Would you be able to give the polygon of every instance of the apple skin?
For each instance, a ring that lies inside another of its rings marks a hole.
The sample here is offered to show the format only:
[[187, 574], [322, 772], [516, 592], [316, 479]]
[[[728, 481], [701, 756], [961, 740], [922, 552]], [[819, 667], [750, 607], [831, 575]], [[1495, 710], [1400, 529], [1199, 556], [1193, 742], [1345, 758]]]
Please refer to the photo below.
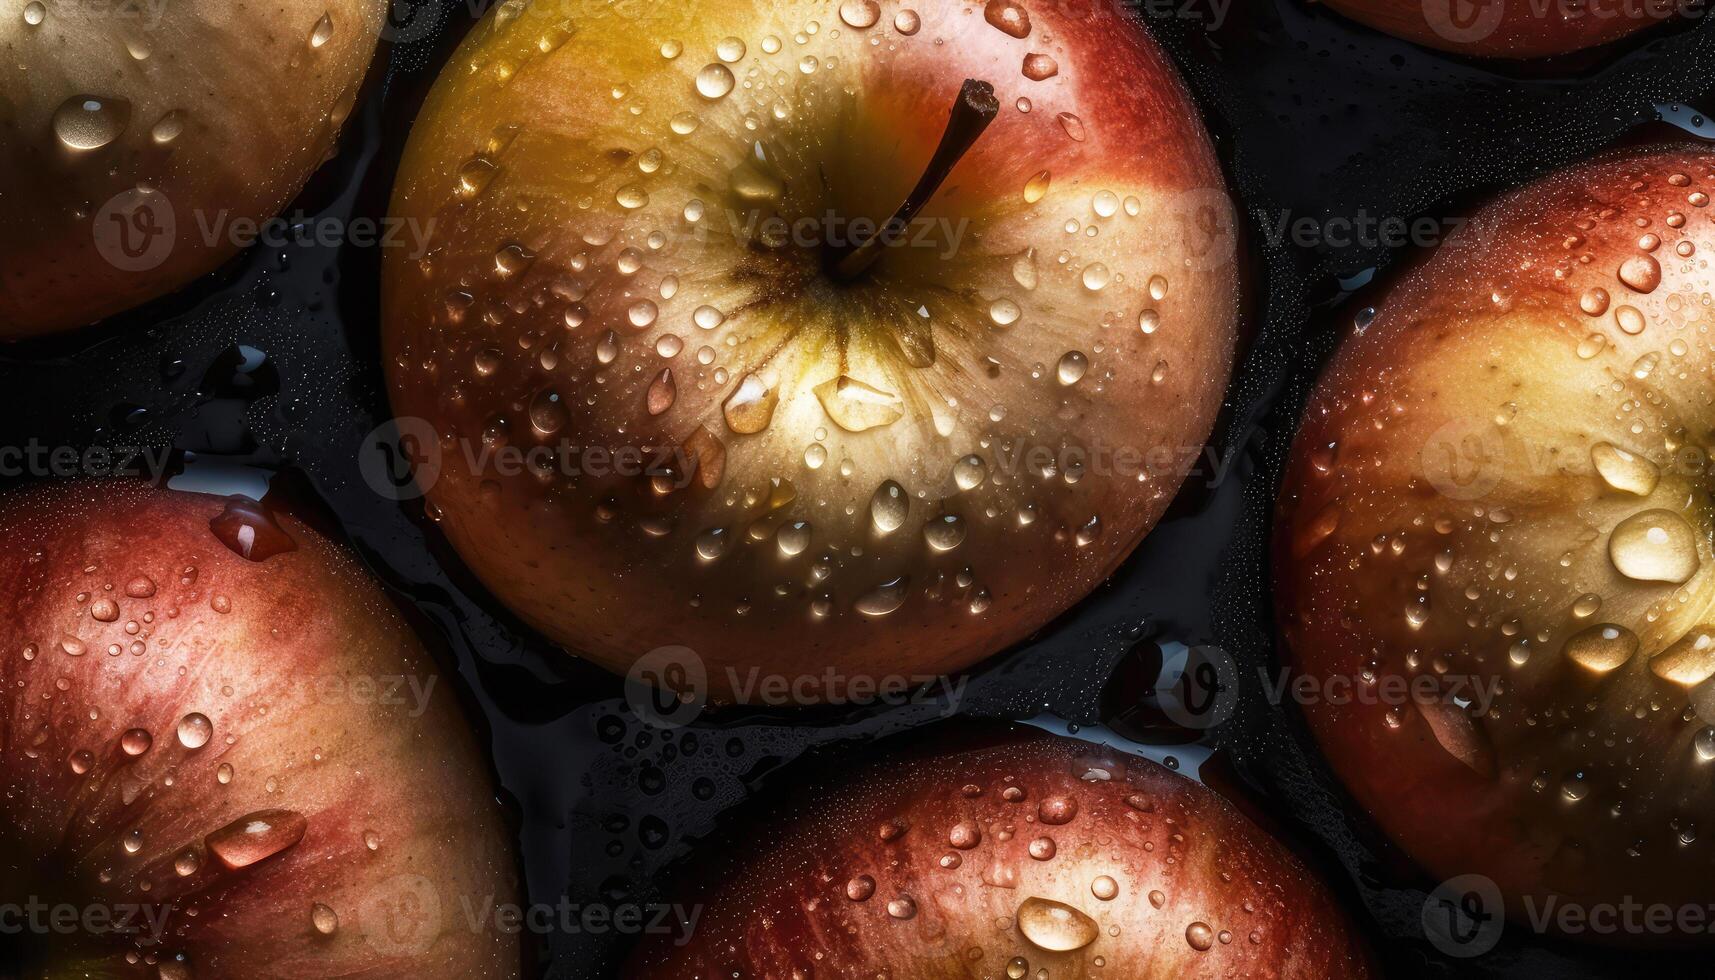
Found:
[[1715, 719], [1708, 654], [1695, 644], [1715, 592], [1708, 452], [1715, 230], [1708, 194], [1715, 191], [1715, 150], [1664, 145], [1613, 155], [1563, 170], [1489, 204], [1457, 235], [1383, 292], [1367, 329], [1347, 335], [1310, 398], [1280, 495], [1274, 567], [1279, 619], [1294, 671], [1312, 678], [1441, 678], [1436, 687], [1502, 684], [1490, 707], [1464, 711], [1440, 697], [1336, 705], [1314, 698], [1303, 710], [1335, 771], [1382, 829], [1436, 878], [1476, 872], [1495, 880], [1515, 917], [1531, 901], [1705, 903], [1715, 900], [1715, 856], [1695, 826], [1715, 807], [1715, 785], [1700, 735]]
[[[516, 902], [515, 860], [486, 766], [446, 680], [431, 687], [434, 665], [399, 615], [350, 558], [307, 527], [286, 517], [277, 525], [296, 547], [255, 562], [239, 557], [210, 528], [226, 508], [222, 499], [120, 483], [84, 483], [12, 492], [0, 504], [0, 595], [10, 613], [0, 627], [0, 731], [0, 832], [7, 901], [167, 905], [166, 934], [158, 946], [114, 937], [44, 937], [33, 958], [12, 961], [27, 975], [155, 976], [170, 977], [515, 977], [521, 965], [518, 936], [468, 929], [462, 903]], [[213, 843], [223, 828], [267, 810], [278, 827], [302, 821], [301, 840], [230, 873]], [[207, 719], [205, 744], [189, 748], [177, 732], [192, 712]], [[428, 695], [385, 697], [391, 678], [408, 678]], [[317, 902], [338, 916], [331, 934], [313, 924]], [[188, 850], [197, 856], [195, 873], [179, 875], [176, 863]]]
[[[693, 872], [688, 894], [673, 900], [703, 911], [688, 942], [652, 937], [634, 953], [625, 975], [640, 978], [797, 978], [894, 976], [920, 980], [1012, 976], [1124, 976], [1367, 977], [1371, 962], [1352, 926], [1324, 886], [1289, 852], [1207, 787], [1154, 763], [1070, 738], [1015, 732], [965, 745], [907, 752], [793, 794], [789, 811], [746, 831], [744, 842]], [[1018, 914], [1030, 898], [1070, 906], [1094, 931], [1046, 949], [1030, 937], [1045, 937]], [[899, 916], [904, 898], [914, 914]], [[847, 895], [855, 880], [861, 901]]]
[[[141, 3], [86, 3], [79, 0], [0, 0], [0, 203], [0, 341], [14, 341], [79, 327], [160, 297], [209, 272], [240, 250], [224, 232], [211, 243], [203, 229], [272, 218], [291, 200], [328, 156], [372, 59], [388, 6], [387, 0], [279, 0], [268, 5], [199, 0]], [[100, 101], [124, 128], [105, 145], [77, 150], [57, 136], [56, 117], [68, 100], [81, 97]], [[325, 15], [332, 33], [317, 29]]]
[[[1030, 634], [1103, 582], [1161, 515], [1209, 434], [1234, 355], [1237, 298], [1232, 205], [1196, 109], [1162, 52], [1117, 5], [1030, 4], [1031, 35], [1021, 40], [989, 24], [984, 5], [872, 4], [875, 27], [853, 29], [835, 4], [745, 0], [697, 7], [544, 4], [478, 25], [430, 93], [405, 153], [392, 214], [433, 229], [427, 258], [385, 257], [384, 356], [394, 412], [433, 433], [428, 499], [458, 553], [500, 600], [553, 640], [621, 674], [652, 649], [685, 644], [701, 658], [713, 700], [736, 699], [752, 670], [790, 679], [954, 672]], [[833, 283], [809, 235], [772, 249], [748, 221], [828, 215], [885, 221], [924, 171], [966, 78], [992, 82], [1002, 109], [924, 212], [935, 248], [894, 247], [858, 282]], [[680, 459], [664, 486], [581, 457], [513, 475], [469, 460], [494, 442], [521, 453], [552, 445], [643, 452], [644, 466]], [[900, 418], [859, 432], [836, 422], [815, 391], [843, 374], [899, 397]], [[744, 41], [734, 91], [720, 100], [700, 97], [694, 82], [727, 36]], [[778, 400], [767, 426], [731, 425], [722, 405], [755, 373]], [[872, 519], [872, 499], [891, 480], [911, 503], [903, 525], [884, 535]], [[785, 189], [759, 205], [744, 167], [759, 142]], [[919, 307], [932, 312], [934, 361], [896, 338], [920, 326]], [[943, 552], [925, 540], [949, 514], [963, 522], [963, 541]], [[971, 454], [982, 460], [983, 481], [961, 491], [954, 463]], [[1029, 53], [1054, 57], [1058, 74], [1033, 82], [1021, 69]], [[671, 370], [677, 393], [657, 416], [649, 407], [663, 370]], [[1088, 359], [1083, 378], [1062, 385], [1059, 364], [1072, 351]], [[1019, 322], [1003, 331], [989, 314], [1001, 299], [1019, 304]], [[1026, 205], [1024, 188], [1043, 169], [1053, 174], [1042, 200]], [[1080, 473], [1036, 466], [1034, 459], [1091, 460]], [[717, 530], [731, 543], [708, 561], [701, 546]], [[705, 303], [726, 316], [713, 330], [695, 323]], [[1035, 290], [1013, 268], [1033, 248]], [[1093, 265], [1114, 277], [1099, 292], [1083, 284]], [[654, 319], [635, 327], [631, 309], [655, 303]], [[649, 199], [633, 211], [618, 202], [633, 187]], [[914, 35], [896, 26], [910, 7], [920, 19]]]
[[1326, 6], [1379, 31], [1431, 48], [1474, 57], [1523, 60], [1563, 55], [1613, 42], [1668, 21], [1692, 17], [1700, 0], [1588, 0], [1582, 3], [1550, 2], [1545, 5], [1541, 0], [1323, 0]]

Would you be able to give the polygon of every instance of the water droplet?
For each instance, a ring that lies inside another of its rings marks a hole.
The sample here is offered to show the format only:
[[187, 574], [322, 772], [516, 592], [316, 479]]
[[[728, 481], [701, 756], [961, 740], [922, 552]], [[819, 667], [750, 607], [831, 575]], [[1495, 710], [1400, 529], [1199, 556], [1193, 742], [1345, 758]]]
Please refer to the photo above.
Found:
[[894, 20], [895, 30], [902, 35], [909, 36], [914, 35], [920, 30], [921, 24], [920, 16], [913, 10], [907, 8], [899, 11]]
[[866, 875], [859, 875], [849, 880], [846, 885], [845, 892], [848, 898], [853, 901], [860, 902], [866, 901], [873, 896], [876, 887], [873, 877]]
[[314, 25], [309, 36], [309, 43], [312, 49], [320, 49], [331, 40], [334, 34], [334, 25], [330, 14], [325, 13]]
[[1072, 906], [1059, 902], [1032, 896], [1021, 902], [1016, 913], [1016, 923], [1021, 934], [1031, 943], [1041, 949], [1053, 952], [1068, 952], [1088, 946], [1099, 937], [1099, 927], [1092, 918]]
[[201, 853], [194, 849], [187, 849], [179, 854], [175, 859], [174, 864], [175, 873], [180, 877], [188, 877], [196, 873], [202, 865]]
[[1701, 626], [1692, 630], [1651, 658], [1648, 665], [1655, 676], [1688, 688], [1702, 683], [1715, 675], [1715, 627]]
[[886, 616], [902, 606], [908, 594], [909, 579], [902, 576], [883, 583], [860, 597], [855, 604], [856, 610], [862, 614], [874, 617]]
[[172, 142], [182, 133], [184, 126], [184, 118], [182, 113], [177, 110], [172, 110], [163, 115], [150, 130], [151, 139], [157, 144], [167, 144]]
[[771, 422], [778, 400], [778, 392], [756, 375], [746, 375], [722, 405], [725, 420], [733, 432], [741, 434], [754, 434], [764, 431]]
[[1086, 355], [1079, 351], [1074, 350], [1064, 354], [1058, 363], [1057, 370], [1057, 376], [1060, 384], [1068, 386], [1075, 384], [1082, 379], [1088, 368], [1088, 360]]
[[718, 63], [709, 63], [697, 73], [694, 86], [703, 98], [713, 101], [723, 98], [734, 88], [735, 80], [732, 72], [726, 65]]
[[229, 550], [250, 561], [261, 562], [276, 555], [296, 550], [297, 544], [289, 535], [258, 502], [242, 497], [230, 497], [223, 512], [210, 521], [210, 529]]
[[270, 809], [256, 812], [240, 818], [207, 836], [203, 843], [228, 871], [237, 871], [277, 854], [296, 844], [302, 838], [307, 827], [306, 819], [297, 812], [280, 809]]
[[935, 551], [944, 552], [957, 548], [965, 540], [966, 528], [963, 519], [956, 515], [940, 515], [924, 525], [924, 535], [927, 542]]
[[176, 733], [178, 742], [187, 749], [195, 750], [205, 745], [212, 736], [213, 726], [207, 716], [199, 712], [193, 712], [184, 716], [177, 725]]
[[668, 60], [673, 60], [679, 57], [683, 50], [683, 45], [680, 41], [670, 39], [662, 43], [659, 50], [662, 58]]
[[1621, 266], [1618, 272], [1619, 279], [1636, 292], [1644, 294], [1652, 293], [1661, 283], [1662, 271], [1659, 261], [1652, 256], [1645, 254], [1627, 259]]
[[1093, 896], [1102, 901], [1110, 901], [1116, 898], [1119, 892], [1119, 885], [1115, 879], [1107, 875], [1100, 875], [1093, 880], [1091, 889]]
[[1035, 259], [1035, 248], [1029, 248], [1015, 257], [1012, 267], [1012, 274], [1015, 281], [1021, 288], [1028, 290], [1036, 290], [1038, 283], [1038, 277]]
[[1026, 183], [1023, 194], [1026, 204], [1034, 204], [1040, 201], [1046, 194], [1050, 186], [1052, 178], [1049, 170], [1041, 170], [1031, 177]]
[[1650, 509], [1627, 518], [1615, 527], [1609, 538], [1609, 555], [1615, 569], [1632, 580], [1683, 583], [1696, 573], [1700, 565], [1695, 532], [1684, 519], [1674, 512], [1662, 509]]
[[1082, 120], [1077, 116], [1068, 112], [1061, 112], [1056, 116], [1066, 134], [1072, 140], [1080, 142], [1086, 140], [1086, 131]]
[[551, 436], [560, 431], [569, 419], [569, 414], [558, 392], [551, 388], [543, 388], [532, 397], [528, 411], [531, 426], [538, 433], [545, 436]]
[[876, 25], [880, 16], [880, 8], [876, 0], [845, 0], [839, 7], [839, 18], [848, 25], [857, 29], [866, 29]]
[[32, 0], [24, 6], [23, 16], [24, 22], [31, 26], [38, 26], [45, 21], [47, 13], [46, 8], [40, 0]]
[[1612, 489], [1645, 497], [1654, 490], [1659, 480], [1659, 469], [1650, 461], [1638, 455], [1605, 442], [1593, 445], [1591, 452], [1592, 463], [1603, 482]]
[[1012, 0], [987, 0], [984, 11], [984, 19], [993, 27], [1012, 37], [1023, 39], [1031, 33], [1031, 22], [1028, 12], [1021, 6]]
[[1637, 636], [1625, 627], [1614, 624], [1600, 624], [1585, 629], [1568, 638], [1563, 648], [1564, 655], [1574, 662], [1597, 673], [1606, 673], [1626, 664], [1636, 652], [1639, 644]]
[[1081, 280], [1085, 288], [1091, 291], [1099, 291], [1105, 288], [1112, 280], [1112, 274], [1108, 267], [1101, 263], [1093, 263], [1085, 267], [1081, 275]]
[[123, 733], [120, 740], [120, 745], [124, 754], [133, 757], [144, 755], [152, 746], [152, 736], [147, 730], [140, 728], [131, 728]]
[[676, 385], [670, 368], [662, 370], [649, 387], [646, 396], [646, 406], [649, 414], [653, 416], [662, 414], [672, 407], [676, 399]]
[[1599, 287], [1593, 287], [1585, 292], [1580, 299], [1580, 309], [1589, 316], [1600, 316], [1607, 311], [1610, 301], [1610, 295], [1606, 290]]
[[1041, 81], [1055, 76], [1058, 72], [1058, 65], [1054, 58], [1049, 55], [1040, 53], [1030, 53], [1025, 56], [1022, 66], [1022, 72], [1026, 78], [1035, 81]]
[[52, 123], [57, 137], [68, 148], [81, 151], [95, 150], [112, 143], [124, 131], [129, 120], [131, 109], [130, 103], [124, 99], [80, 94], [64, 101], [55, 112]]
[[896, 395], [845, 375], [841, 375], [814, 387], [814, 391], [829, 417], [842, 428], [851, 432], [861, 432], [888, 425], [898, 420], [904, 413], [903, 401]]
[[1201, 951], [1206, 951], [1212, 947], [1214, 940], [1214, 933], [1210, 926], [1202, 922], [1193, 922], [1187, 927], [1186, 936], [1187, 941], [1192, 948]]
[[325, 904], [319, 902], [312, 904], [311, 913], [311, 922], [314, 929], [322, 935], [332, 935], [338, 928], [338, 916], [332, 908]]
[[960, 491], [968, 491], [982, 484], [987, 476], [987, 465], [981, 457], [971, 454], [961, 458], [954, 463], [952, 471], [953, 481]]

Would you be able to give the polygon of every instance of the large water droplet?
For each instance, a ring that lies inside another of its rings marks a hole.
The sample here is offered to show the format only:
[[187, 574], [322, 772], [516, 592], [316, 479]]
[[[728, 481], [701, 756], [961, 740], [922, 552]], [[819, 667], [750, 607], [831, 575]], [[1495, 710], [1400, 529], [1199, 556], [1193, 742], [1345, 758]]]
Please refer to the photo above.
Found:
[[1616, 570], [1633, 580], [1675, 583], [1684, 583], [1697, 572], [1700, 564], [1695, 532], [1678, 513], [1662, 509], [1650, 509], [1625, 519], [1616, 526], [1609, 538], [1609, 556]]
[[872, 496], [870, 504], [870, 515], [872, 524], [877, 531], [883, 535], [890, 534], [903, 524], [908, 514], [910, 502], [907, 494], [897, 482], [889, 480], [883, 483]]
[[754, 434], [765, 430], [771, 422], [778, 400], [778, 390], [769, 387], [759, 376], [747, 374], [723, 404], [723, 412], [726, 422], [733, 432], [741, 434]]
[[1563, 648], [1564, 654], [1575, 663], [1598, 673], [1607, 673], [1627, 663], [1638, 649], [1639, 640], [1632, 631], [1616, 624], [1601, 624], [1584, 629], [1568, 638]]
[[1072, 906], [1055, 901], [1032, 896], [1025, 899], [1017, 909], [1016, 920], [1019, 931], [1032, 944], [1044, 950], [1056, 952], [1067, 952], [1083, 948], [1096, 940], [1100, 932], [1098, 925], [1092, 918]]
[[184, 716], [178, 724], [176, 732], [177, 739], [183, 747], [194, 750], [203, 747], [212, 736], [213, 728], [210, 718], [199, 712], [193, 712]]
[[908, 594], [909, 579], [902, 576], [881, 584], [859, 598], [854, 606], [858, 612], [874, 617], [879, 617], [888, 615], [902, 606]]
[[279, 853], [299, 842], [307, 827], [307, 820], [297, 812], [281, 809], [269, 809], [246, 815], [205, 837], [207, 849], [230, 871], [240, 870]]
[[1645, 497], [1654, 490], [1659, 480], [1659, 469], [1652, 462], [1638, 455], [1605, 442], [1593, 445], [1591, 452], [1592, 463], [1602, 480], [1612, 489]]
[[734, 88], [735, 80], [732, 72], [726, 65], [719, 63], [709, 63], [698, 72], [695, 82], [696, 89], [703, 98], [713, 100], [724, 98]]
[[814, 387], [814, 391], [830, 418], [843, 429], [853, 432], [860, 432], [891, 424], [903, 415], [904, 407], [900, 397], [845, 375], [841, 375]]
[[1031, 23], [1028, 11], [1013, 0], [987, 0], [984, 11], [984, 19], [993, 27], [1012, 37], [1023, 39], [1031, 33]]
[[66, 146], [75, 150], [86, 151], [98, 149], [112, 143], [125, 129], [131, 113], [130, 102], [119, 98], [88, 95], [78, 95], [64, 101], [55, 112], [52, 123], [56, 136]]

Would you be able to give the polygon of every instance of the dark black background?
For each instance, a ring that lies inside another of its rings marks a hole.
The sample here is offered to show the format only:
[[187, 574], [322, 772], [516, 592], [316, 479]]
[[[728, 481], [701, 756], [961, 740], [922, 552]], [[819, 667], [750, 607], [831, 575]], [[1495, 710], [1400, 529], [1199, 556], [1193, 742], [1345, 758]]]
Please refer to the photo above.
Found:
[[[794, 769], [823, 770], [955, 727], [1048, 716], [1158, 744], [1190, 741], [1152, 711], [1159, 643], [1218, 644], [1243, 668], [1235, 717], [1200, 740], [1217, 754], [1205, 770], [1240, 789], [1347, 898], [1393, 976], [1610, 977], [1633, 971], [1707, 975], [1700, 956], [1616, 952], [1550, 942], [1510, 926], [1496, 950], [1475, 960], [1449, 960], [1424, 941], [1419, 919], [1428, 882], [1379, 836], [1330, 778], [1292, 709], [1268, 705], [1255, 673], [1275, 657], [1265, 558], [1274, 490], [1309, 383], [1364, 301], [1363, 288], [1413, 256], [1377, 246], [1313, 247], [1270, 240], [1282, 218], [1456, 218], [1488, 195], [1610, 146], [1662, 139], [1715, 139], [1698, 110], [1715, 108], [1715, 24], [1678, 22], [1612, 48], [1530, 66], [1475, 64], [1383, 37], [1300, 0], [1234, 0], [1218, 24], [1212, 0], [1154, 0], [1136, 5], [1182, 67], [1208, 120], [1244, 216], [1248, 335], [1212, 445], [1235, 461], [1224, 481], [1194, 473], [1172, 511], [1112, 581], [1029, 642], [975, 667], [953, 720], [941, 702], [841, 710], [706, 714], [688, 729], [654, 730], [631, 713], [622, 681], [554, 649], [507, 614], [467, 573], [416, 503], [393, 503], [360, 479], [355, 454], [387, 412], [378, 356], [378, 251], [353, 248], [255, 248], [185, 291], [76, 335], [0, 349], [0, 445], [173, 446], [191, 472], [264, 471], [273, 498], [347, 540], [417, 619], [427, 640], [454, 668], [491, 741], [497, 776], [515, 812], [529, 901], [603, 903], [653, 900], [673, 866], [710, 840], [742, 841], [748, 813], [794, 783]], [[288, 211], [339, 218], [384, 215], [394, 168], [417, 107], [447, 56], [486, 5], [476, 0], [397, 3], [391, 33], [338, 151]], [[623, 936], [552, 934], [534, 942], [548, 977], [611, 977], [628, 944]]]

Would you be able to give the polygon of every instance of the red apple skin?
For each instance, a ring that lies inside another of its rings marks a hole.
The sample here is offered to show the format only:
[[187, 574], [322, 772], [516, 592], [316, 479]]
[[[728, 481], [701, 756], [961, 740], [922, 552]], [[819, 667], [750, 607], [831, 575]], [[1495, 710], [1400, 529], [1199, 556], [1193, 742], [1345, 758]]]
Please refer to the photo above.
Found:
[[[159, 945], [130, 944], [117, 937], [44, 937], [39, 962], [20, 966], [60, 977], [75, 969], [118, 977], [259, 977], [515, 977], [521, 965], [518, 937], [469, 927], [463, 909], [516, 901], [515, 860], [484, 762], [446, 679], [427, 689], [435, 667], [405, 623], [353, 560], [310, 529], [286, 517], [278, 523], [296, 547], [256, 563], [237, 556], [209, 528], [224, 508], [222, 499], [118, 483], [89, 483], [14, 491], [0, 506], [0, 600], [10, 612], [0, 627], [0, 732], [0, 851], [9, 875], [4, 900], [22, 902], [28, 894], [79, 904], [166, 903], [167, 927]], [[303, 820], [301, 840], [241, 870], [227, 871], [209, 835], [261, 811], [287, 811]], [[207, 743], [191, 749], [177, 737], [181, 720], [195, 711], [211, 723]], [[419, 700], [405, 686], [396, 705], [383, 695], [392, 678], [413, 678], [429, 695]], [[318, 902], [338, 916], [332, 933], [319, 932], [312, 911]], [[132, 729], [149, 733], [146, 752], [127, 751]], [[181, 876], [174, 865], [188, 851], [196, 858], [193, 874]]]
[[[1715, 899], [1715, 851], [1697, 833], [1715, 798], [1699, 735], [1715, 718], [1705, 680], [1715, 664], [1696, 642], [1715, 593], [1707, 465], [1712, 356], [1710, 348], [1715, 150], [1666, 145], [1613, 155], [1563, 170], [1485, 206], [1467, 227], [1384, 292], [1366, 329], [1348, 334], [1310, 398], [1281, 489], [1274, 563], [1279, 620], [1293, 670], [1314, 678], [1466, 678], [1501, 687], [1492, 708], [1461, 711], [1444, 700], [1334, 704], [1315, 698], [1303, 711], [1336, 773], [1385, 832], [1437, 879], [1475, 872], [1495, 880], [1516, 916], [1525, 901], [1707, 903]], [[1637, 578], [1633, 559], [1649, 559], [1683, 583]], [[1642, 530], [1660, 541], [1629, 539], [1624, 522], [1656, 510]], [[1635, 456], [1626, 466], [1604, 444]]]
[[[1024, 976], [1359, 978], [1371, 976], [1368, 956], [1353, 927], [1324, 886], [1288, 851], [1211, 790], [1157, 764], [1087, 743], [1033, 732], [986, 738], [978, 745], [907, 752], [793, 794], [792, 809], [751, 829], [727, 856], [696, 869], [682, 904], [703, 909], [689, 942], [652, 938], [636, 951], [625, 975], [638, 978], [802, 978], [891, 976], [919, 980]], [[1050, 951], [1027, 938], [1018, 913], [1029, 898], [1063, 903], [1096, 929], [1082, 947]]]
[[[551, 639], [621, 674], [657, 647], [688, 645], [703, 659], [713, 699], [729, 701], [750, 671], [796, 679], [954, 672], [1029, 635], [1104, 581], [1163, 513], [1211, 429], [1234, 353], [1237, 299], [1230, 200], [1197, 111], [1164, 55], [1118, 4], [1027, 3], [1032, 34], [1020, 40], [990, 25], [983, 5], [881, 4], [872, 28], [851, 28], [836, 4], [743, 0], [687, 16], [669, 4], [618, 15], [597, 3], [570, 5], [579, 30], [567, 39], [540, 7], [477, 26], [427, 100], [404, 157], [392, 214], [434, 229], [428, 258], [386, 257], [383, 350], [395, 414], [424, 421], [442, 442], [428, 495], [449, 540], [494, 595]], [[864, 281], [831, 284], [814, 249], [769, 249], [733, 239], [725, 214], [749, 207], [728, 190], [729, 172], [759, 138], [778, 141], [787, 190], [780, 214], [887, 218], [919, 178], [966, 78], [992, 81], [1002, 109], [923, 214], [972, 224], [960, 250], [890, 249]], [[521, 451], [559, 444], [610, 449], [696, 446], [706, 433], [723, 463], [664, 481], [610, 474], [506, 473], [467, 461], [493, 438]], [[901, 396], [905, 413], [890, 425], [849, 432], [830, 418], [812, 389], [844, 373]], [[1002, 459], [1017, 444], [1050, 451], [1160, 453], [1143, 466], [1090, 464], [1080, 481]], [[780, 402], [764, 432], [737, 433], [721, 407], [751, 372], [773, 375]], [[746, 42], [727, 100], [700, 99], [693, 80], [727, 35]], [[937, 310], [934, 364], [910, 366], [893, 339], [924, 298]], [[886, 537], [871, 524], [871, 497], [890, 479], [912, 500], [906, 524]], [[925, 531], [944, 511], [964, 520], [964, 541], [945, 553], [928, 546]], [[859, 611], [862, 598], [903, 577], [904, 604], [881, 616]], [[1138, 199], [1140, 215], [1098, 216], [1091, 202], [1103, 190]], [[659, 416], [648, 413], [649, 391], [664, 369], [673, 372], [677, 396]], [[989, 477], [962, 491], [950, 472], [969, 453], [982, 459]], [[991, 326], [989, 308], [1001, 297], [1018, 301], [1024, 318], [1011, 330]], [[1074, 350], [1090, 357], [1083, 380], [1060, 384], [1056, 364]], [[790, 557], [777, 529], [801, 521], [813, 530], [804, 550]], [[1055, 57], [1057, 74], [1034, 82], [1020, 69], [1031, 52]], [[720, 528], [732, 543], [717, 560], [699, 557], [699, 537]], [[1040, 286], [1027, 291], [1010, 270], [1033, 247]], [[1117, 278], [1097, 293], [1079, 279], [1098, 258]], [[628, 183], [647, 190], [650, 203], [630, 213], [615, 201]], [[712, 331], [694, 325], [694, 309], [707, 302], [727, 315]], [[1043, 169], [1053, 178], [1040, 204], [1027, 205], [1024, 188]], [[682, 216], [691, 197], [706, 205], [706, 240]], [[627, 311], [644, 299], [659, 306], [653, 324], [634, 326]], [[738, 100], [754, 98], [759, 130], [746, 129]], [[701, 120], [689, 136], [671, 128], [681, 110]], [[862, 93], [850, 118], [839, 116], [846, 86]], [[894, 25], [908, 7], [921, 16], [914, 35]], [[642, 256], [642, 271], [623, 275], [625, 249]], [[1098, 238], [1062, 230], [1070, 219], [1100, 230]], [[1158, 332], [1139, 329], [1146, 308], [1160, 313]], [[767, 106], [776, 94], [789, 113], [777, 125]], [[603, 362], [608, 331], [620, 353]]]
[[[231, 222], [267, 220], [279, 213], [327, 158], [358, 95], [388, 13], [388, 0], [278, 0], [264, 4], [209, 0], [119, 3], [43, 0], [38, 23], [23, 0], [8, 0], [0, 9], [0, 215], [0, 343], [74, 329], [158, 298], [214, 270], [241, 249], [227, 230]], [[112, 105], [124, 124], [105, 145], [72, 147], [57, 136], [56, 114], [74, 97]]]
[[1610, 43], [1663, 23], [1690, 18], [1698, 8], [1698, 0], [1587, 0], [1581, 3], [1535, 0], [1323, 0], [1326, 6], [1375, 29], [1431, 48], [1474, 57], [1521, 60], [1562, 55]]

